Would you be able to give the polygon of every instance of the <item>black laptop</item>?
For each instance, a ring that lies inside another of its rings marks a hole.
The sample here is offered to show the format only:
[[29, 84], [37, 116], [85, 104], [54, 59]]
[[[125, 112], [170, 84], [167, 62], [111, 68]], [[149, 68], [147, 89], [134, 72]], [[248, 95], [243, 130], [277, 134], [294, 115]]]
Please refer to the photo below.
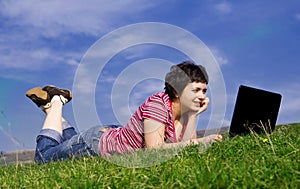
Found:
[[280, 94], [260, 89], [254, 88], [247, 86], [241, 85], [239, 88], [236, 100], [236, 102], [233, 114], [229, 131], [229, 136], [243, 135], [248, 134], [252, 132], [258, 133], [265, 132], [270, 133], [274, 130], [276, 123], [281, 102], [282, 97]]

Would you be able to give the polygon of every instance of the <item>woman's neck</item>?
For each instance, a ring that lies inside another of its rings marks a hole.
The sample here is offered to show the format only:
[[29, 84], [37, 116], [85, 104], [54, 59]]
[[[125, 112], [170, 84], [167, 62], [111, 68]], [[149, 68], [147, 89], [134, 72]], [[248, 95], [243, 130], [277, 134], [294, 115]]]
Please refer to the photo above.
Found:
[[174, 100], [176, 101], [172, 101], [172, 112], [174, 120], [175, 121], [180, 121], [181, 115], [181, 107], [179, 99]]

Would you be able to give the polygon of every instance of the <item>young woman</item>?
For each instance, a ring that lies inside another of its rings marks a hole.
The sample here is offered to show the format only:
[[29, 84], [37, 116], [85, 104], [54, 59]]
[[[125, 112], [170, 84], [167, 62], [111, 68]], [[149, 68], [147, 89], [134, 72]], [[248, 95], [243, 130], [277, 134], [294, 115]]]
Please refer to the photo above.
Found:
[[165, 92], [160, 92], [152, 95], [138, 108], [126, 125], [122, 126], [111, 125], [103, 126], [95, 126], [81, 133], [76, 133], [74, 128], [62, 117], [62, 106], [72, 99], [72, 95], [70, 91], [65, 89], [61, 89], [54, 86], [47, 86], [43, 88], [37, 87], [27, 91], [26, 95], [47, 114], [42, 129], [37, 138], [37, 143], [35, 155], [36, 162], [43, 163], [75, 157], [92, 156], [98, 155], [104, 157], [108, 157], [116, 153], [120, 154], [132, 152], [138, 149], [165, 148], [171, 148], [202, 143], [209, 143], [222, 140], [222, 135], [210, 135], [203, 138], [197, 138], [196, 131], [197, 116], [208, 108], [209, 99], [206, 95], [208, 80], [208, 76], [204, 67], [195, 64], [187, 61], [171, 67], [170, 71], [165, 78]]

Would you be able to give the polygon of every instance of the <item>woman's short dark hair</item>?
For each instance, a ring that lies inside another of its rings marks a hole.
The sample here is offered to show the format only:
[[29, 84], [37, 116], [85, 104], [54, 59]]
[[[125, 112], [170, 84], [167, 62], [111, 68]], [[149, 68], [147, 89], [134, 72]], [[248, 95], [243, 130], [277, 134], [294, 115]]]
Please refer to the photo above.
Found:
[[170, 68], [170, 72], [166, 74], [165, 81], [165, 91], [169, 96], [171, 100], [175, 100], [176, 96], [180, 96], [183, 90], [189, 82], [190, 83], [195, 82], [199, 82], [208, 84], [208, 75], [205, 68], [201, 65], [197, 65], [190, 61], [185, 61], [181, 63], [176, 65], [175, 65]]

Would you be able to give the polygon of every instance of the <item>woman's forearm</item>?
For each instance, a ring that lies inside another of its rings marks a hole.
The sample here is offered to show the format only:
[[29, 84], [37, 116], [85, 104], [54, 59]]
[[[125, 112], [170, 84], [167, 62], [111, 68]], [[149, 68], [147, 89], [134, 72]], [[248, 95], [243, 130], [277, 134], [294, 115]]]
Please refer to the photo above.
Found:
[[165, 143], [159, 146], [154, 146], [150, 148], [145, 148], [148, 149], [167, 149], [180, 148], [188, 146], [192, 144], [191, 141], [192, 140], [186, 140], [188, 141], [184, 141], [175, 143]]
[[204, 138], [200, 138], [192, 139], [184, 141], [173, 143], [165, 143], [159, 146], [152, 147], [150, 148], [146, 148], [149, 149], [166, 149], [179, 148], [186, 147], [192, 145], [197, 145], [201, 143], [205, 143], [205, 136]]
[[165, 143], [159, 146], [152, 147], [146, 149], [164, 149], [181, 148], [186, 147], [192, 145], [207, 144], [212, 143], [218, 141], [222, 141], [223, 139], [222, 135], [217, 134], [214, 134], [200, 138], [189, 139], [189, 140], [179, 142], [175, 143]]
[[186, 141], [192, 139], [196, 139], [197, 137], [196, 131], [197, 125], [197, 116], [195, 115], [191, 115], [189, 116], [188, 117], [188, 121], [186, 127], [186, 129], [183, 136], [182, 141]]

